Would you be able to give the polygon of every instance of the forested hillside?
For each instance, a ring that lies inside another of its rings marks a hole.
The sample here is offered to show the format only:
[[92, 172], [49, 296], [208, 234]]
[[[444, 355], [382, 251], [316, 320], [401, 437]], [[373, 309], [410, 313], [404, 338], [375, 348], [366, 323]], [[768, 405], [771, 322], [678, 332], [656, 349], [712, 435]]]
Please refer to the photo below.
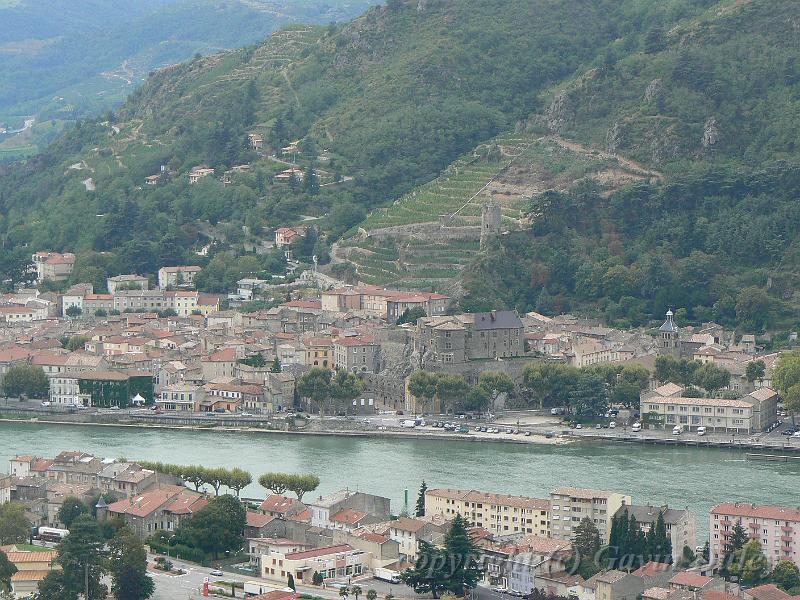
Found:
[[[338, 234], [359, 221], [371, 207], [387, 203], [415, 185], [430, 180], [453, 159], [540, 108], [538, 95], [591, 60], [626, 27], [635, 32], [646, 25], [655, 2], [592, 0], [565, 3], [548, 0], [479, 1], [453, 0], [413, 1], [378, 6], [348, 25], [322, 28], [289, 28], [267, 39], [263, 44], [191, 61], [156, 73], [109, 122], [99, 119], [84, 122], [26, 165], [5, 170], [0, 185], [7, 249], [22, 246], [73, 250], [95, 263], [94, 251], [105, 251], [100, 268], [152, 271], [160, 261], [186, 260], [185, 250], [204, 242], [197, 222], [227, 223], [226, 239], [234, 239], [243, 224], [255, 233], [265, 226], [285, 225], [303, 214], [328, 215], [322, 227]], [[272, 185], [272, 176], [286, 166], [248, 151], [245, 135], [253, 130], [264, 134], [271, 149], [302, 138], [306, 149], [327, 150], [331, 161], [324, 166], [332, 180], [341, 174], [346, 184], [295, 189]], [[219, 172], [241, 163], [250, 163], [252, 169], [226, 188], [212, 177], [195, 186], [187, 186], [186, 171], [205, 163]], [[144, 177], [156, 173], [162, 164], [175, 174], [158, 186], [142, 186]]]
[[37, 143], [52, 136], [63, 123], [115, 107], [155, 68], [189, 59], [196, 53], [205, 54], [256, 42], [285, 24], [292, 22], [325, 23], [350, 19], [371, 5], [369, 0], [238, 0], [223, 2], [212, 0], [138, 0], [134, 2], [114, 2], [106, 0], [48, 0], [0, 0], [0, 124], [6, 123], [11, 130], [18, 128], [26, 116], [36, 117], [37, 122], [25, 136], [0, 136], [0, 160], [14, 157], [13, 148], [24, 142]]
[[534, 229], [502, 238], [495, 252], [477, 262], [466, 278], [465, 307], [507, 305], [550, 312], [572, 310], [596, 312], [619, 324], [640, 324], [660, 317], [670, 306], [688, 321], [716, 320], [754, 330], [796, 326], [800, 275], [796, 241], [800, 226], [796, 162], [800, 104], [799, 41], [800, 4], [756, 0], [714, 3], [707, 10], [670, 28], [658, 23], [646, 31], [642, 46], [632, 53], [625, 38], [616, 41], [585, 71], [552, 91], [547, 109], [529, 117], [526, 128], [558, 131], [561, 135], [635, 158], [667, 173], [662, 185], [638, 185], [605, 198], [591, 185], [581, 181], [568, 193], [546, 193], [533, 198], [529, 209]]

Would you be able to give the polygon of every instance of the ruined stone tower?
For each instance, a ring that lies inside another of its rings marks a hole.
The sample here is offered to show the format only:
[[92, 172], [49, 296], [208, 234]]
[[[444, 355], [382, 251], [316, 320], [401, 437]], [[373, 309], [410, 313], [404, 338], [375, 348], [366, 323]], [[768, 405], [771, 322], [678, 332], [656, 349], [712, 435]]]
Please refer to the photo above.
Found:
[[487, 249], [490, 240], [501, 233], [502, 215], [500, 205], [494, 203], [490, 201], [483, 206], [481, 217], [481, 225], [480, 248], [482, 251]]

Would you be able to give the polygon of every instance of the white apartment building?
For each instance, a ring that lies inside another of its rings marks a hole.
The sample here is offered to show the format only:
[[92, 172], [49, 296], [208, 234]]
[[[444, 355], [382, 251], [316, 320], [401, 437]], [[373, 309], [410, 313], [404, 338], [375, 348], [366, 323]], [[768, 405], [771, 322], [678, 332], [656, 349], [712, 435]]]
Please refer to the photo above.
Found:
[[570, 540], [573, 535], [573, 529], [587, 516], [597, 527], [602, 541], [608, 542], [613, 517], [622, 505], [628, 505], [632, 503], [631, 496], [610, 491], [564, 487], [553, 489], [550, 495], [550, 537], [555, 539]]

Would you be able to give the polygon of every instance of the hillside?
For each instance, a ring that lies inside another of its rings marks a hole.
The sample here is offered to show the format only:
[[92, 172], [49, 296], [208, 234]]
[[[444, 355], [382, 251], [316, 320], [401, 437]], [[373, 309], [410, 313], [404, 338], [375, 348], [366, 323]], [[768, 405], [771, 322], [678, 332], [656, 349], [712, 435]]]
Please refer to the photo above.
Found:
[[[296, 249], [300, 257], [325, 256], [332, 240], [334, 261], [351, 261], [363, 281], [454, 292], [467, 309], [502, 307], [599, 314], [618, 324], [648, 323], [673, 306], [684, 321], [714, 319], [755, 329], [792, 326], [797, 275], [793, 244], [798, 225], [794, 203], [799, 77], [797, 72], [799, 5], [792, 1], [743, 0], [397, 0], [343, 25], [287, 27], [258, 44], [189, 61], [155, 72], [111, 118], [84, 121], [26, 164], [0, 173], [1, 232], [6, 242], [0, 256], [20, 257], [31, 249], [76, 250], [81, 273], [151, 272], [161, 264], [211, 261], [216, 290], [236, 276], [274, 269], [276, 256], [240, 256], [263, 241], [265, 229], [297, 223], [313, 223], [324, 236]], [[479, 214], [488, 201], [502, 206], [501, 235], [479, 248]], [[306, 176], [290, 185], [274, 183], [273, 176], [294, 165]], [[187, 172], [205, 164], [216, 173], [190, 186]], [[255, 152], [248, 145], [248, 133], [262, 134], [266, 147]], [[0, 260], [0, 271], [13, 281], [15, 261]], [[152, 186], [143, 183], [163, 166], [165, 174]], [[209, 259], [194, 254], [214, 238]]]
[[[319, 223], [334, 236], [357, 224], [368, 209], [386, 204], [416, 186], [431, 180], [452, 161], [515, 124], [539, 106], [538, 95], [551, 85], [568, 77], [610, 42], [638, 0], [530, 1], [415, 0], [372, 9], [346, 26], [287, 28], [258, 45], [190, 61], [155, 73], [109, 121], [89, 120], [60, 138], [40, 156], [21, 167], [8, 169], [0, 181], [0, 204], [7, 219], [1, 225], [9, 246], [75, 250], [95, 268], [152, 271], [161, 259], [188, 260], [185, 251], [206, 243], [204, 222], [227, 224], [227, 241], [241, 236], [241, 224], [256, 233], [264, 227], [286, 225], [304, 216], [325, 216]], [[262, 132], [273, 150], [299, 138], [330, 161], [315, 165], [334, 179], [341, 174], [344, 183], [309, 191], [272, 185], [272, 176], [287, 165], [247, 149], [247, 132]], [[227, 187], [210, 178], [195, 186], [187, 186], [186, 173], [195, 166], [207, 164], [221, 172], [246, 162], [252, 170]], [[162, 164], [170, 175], [159, 186], [142, 186], [145, 177], [157, 172]]]
[[800, 20], [800, 6], [795, 2], [740, 1], [715, 3], [703, 13], [669, 28], [659, 26], [648, 31], [640, 52], [625, 53], [625, 39], [615, 42], [595, 65], [552, 90], [545, 109], [527, 118], [523, 130], [547, 130], [601, 149], [622, 153], [665, 172], [664, 186], [639, 185], [602, 198], [594, 187], [582, 183], [566, 193], [536, 195], [526, 211], [534, 224], [532, 230], [503, 237], [494, 251], [476, 261], [465, 275], [463, 307], [515, 306], [521, 310], [593, 312], [621, 325], [646, 323], [673, 307], [687, 323], [714, 320], [752, 331], [775, 329], [785, 332], [797, 326], [799, 267], [795, 245], [800, 222], [797, 206], [797, 147], [800, 76], [796, 67], [800, 52], [796, 28]]
[[350, 19], [369, 6], [369, 0], [236, 0], [231, 2], [171, 0], [140, 0], [132, 3], [85, 0], [79, 2], [16, 0], [0, 2], [0, 113], [0, 122], [12, 131], [21, 127], [24, 118], [36, 117], [35, 125], [21, 135], [0, 135], [0, 160], [13, 158], [53, 139], [65, 123], [116, 107], [155, 68], [189, 59], [196, 53], [206, 54], [255, 42], [289, 22], [325, 23]]

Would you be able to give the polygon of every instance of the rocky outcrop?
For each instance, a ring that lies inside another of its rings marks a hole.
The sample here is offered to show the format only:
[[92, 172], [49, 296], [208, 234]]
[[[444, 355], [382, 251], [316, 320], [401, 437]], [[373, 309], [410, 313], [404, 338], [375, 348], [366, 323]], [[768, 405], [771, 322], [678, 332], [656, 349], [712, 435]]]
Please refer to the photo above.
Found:
[[546, 112], [545, 117], [546, 124], [549, 130], [554, 133], [561, 133], [571, 124], [575, 117], [575, 111], [571, 98], [564, 92], [560, 92], [553, 100]]
[[705, 123], [701, 142], [704, 150], [710, 150], [720, 142], [722, 136], [719, 124], [715, 117], [711, 117]]
[[607, 130], [606, 137], [606, 148], [608, 152], [616, 152], [621, 146], [623, 134], [623, 127], [621, 122], [617, 121]]
[[656, 78], [650, 82], [645, 90], [643, 100], [644, 98], [644, 102], [649, 103], [653, 101], [657, 98], [661, 91], [663, 83], [661, 78]]

